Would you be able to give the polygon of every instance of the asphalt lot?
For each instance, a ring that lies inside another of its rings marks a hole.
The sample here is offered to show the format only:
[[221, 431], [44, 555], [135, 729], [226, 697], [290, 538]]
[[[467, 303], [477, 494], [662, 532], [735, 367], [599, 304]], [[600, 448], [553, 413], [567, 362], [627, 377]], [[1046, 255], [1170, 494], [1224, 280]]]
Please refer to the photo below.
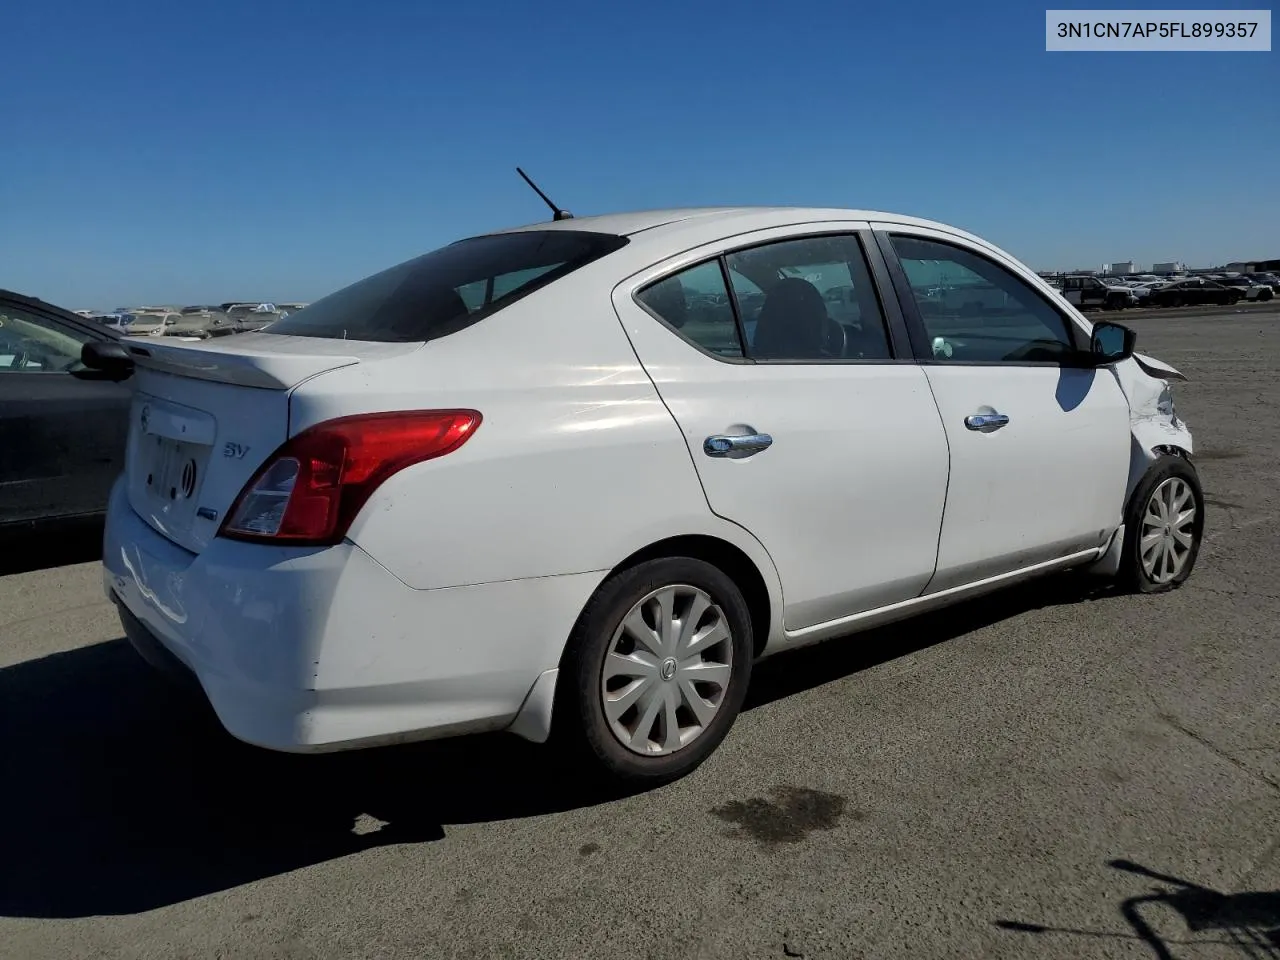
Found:
[[[1139, 346], [1193, 378], [1176, 389], [1179, 412], [1193, 428], [1210, 507], [1208, 539], [1190, 584], [1167, 597], [1114, 596], [1064, 576], [885, 630], [783, 656], [759, 667], [748, 708], [719, 752], [691, 778], [649, 794], [614, 799], [595, 796], [533, 746], [499, 737], [310, 759], [266, 754], [230, 741], [204, 711], [161, 686], [127, 649], [92, 562], [0, 576], [0, 958], [417, 958], [454, 957], [625, 958], [1280, 957], [1280, 589], [1274, 580], [1280, 461], [1280, 310], [1246, 312], [1119, 318], [1139, 329]], [[57, 545], [79, 561], [92, 542]]]

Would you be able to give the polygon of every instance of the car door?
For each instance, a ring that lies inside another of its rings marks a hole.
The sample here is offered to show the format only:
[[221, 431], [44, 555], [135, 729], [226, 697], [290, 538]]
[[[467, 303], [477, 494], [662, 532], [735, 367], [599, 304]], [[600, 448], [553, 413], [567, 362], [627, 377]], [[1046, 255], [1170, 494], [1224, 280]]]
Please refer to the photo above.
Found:
[[110, 486], [123, 467], [131, 391], [129, 384], [102, 379], [96, 371], [86, 371], [79, 359], [83, 343], [111, 338], [109, 333], [56, 315], [31, 302], [0, 299], [0, 524], [97, 513], [105, 509]]
[[1084, 291], [1081, 301], [1082, 305], [1089, 306], [1100, 306], [1105, 304], [1108, 291], [1106, 285], [1096, 278], [1087, 278], [1083, 281]]
[[1197, 296], [1195, 290], [1195, 285], [1193, 281], [1181, 281], [1170, 286], [1167, 290], [1165, 302], [1174, 306], [1197, 303]]
[[749, 530], [763, 545], [776, 565], [784, 598], [783, 621], [790, 634], [918, 595], [933, 574], [946, 485], [946, 439], [926, 378], [912, 358], [896, 302], [885, 315], [855, 223], [769, 231], [692, 251], [637, 274], [614, 289], [614, 305], [639, 358], [682, 433], [713, 512]]
[[[1130, 458], [1129, 405], [1112, 371], [1073, 365], [1073, 358], [1088, 345], [1086, 330], [1053, 303], [1029, 270], [994, 249], [940, 231], [889, 224], [873, 224], [893, 275], [913, 341], [942, 417], [950, 448], [950, 475], [936, 573], [927, 590], [935, 592], [1053, 562], [1103, 546], [1121, 522]], [[985, 293], [968, 297], [964, 310], [930, 311], [913, 295], [913, 286], [941, 273], [952, 283]]]

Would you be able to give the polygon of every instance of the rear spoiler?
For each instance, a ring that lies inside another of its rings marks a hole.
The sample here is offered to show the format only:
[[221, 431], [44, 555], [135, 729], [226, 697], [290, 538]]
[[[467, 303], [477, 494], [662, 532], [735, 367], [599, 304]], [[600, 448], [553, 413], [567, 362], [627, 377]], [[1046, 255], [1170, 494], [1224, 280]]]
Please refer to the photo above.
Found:
[[[352, 355], [326, 354], [321, 347], [313, 353], [257, 350], [238, 338], [221, 339], [216, 345], [209, 345], [208, 341], [155, 343], [159, 338], [147, 338], [146, 343], [123, 341], [136, 366], [195, 379], [269, 390], [286, 390], [319, 373], [359, 363], [360, 359]], [[323, 342], [315, 341], [317, 348]]]

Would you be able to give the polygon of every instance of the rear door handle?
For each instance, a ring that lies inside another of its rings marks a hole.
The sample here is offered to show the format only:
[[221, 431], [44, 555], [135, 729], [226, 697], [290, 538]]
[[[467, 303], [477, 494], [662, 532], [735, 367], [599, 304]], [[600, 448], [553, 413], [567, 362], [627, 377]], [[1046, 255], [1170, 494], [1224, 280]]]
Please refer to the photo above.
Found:
[[713, 457], [728, 457], [738, 454], [749, 456], [766, 449], [772, 444], [773, 440], [769, 434], [758, 433], [738, 436], [713, 435], [706, 438], [703, 445], [704, 454]]
[[1010, 419], [1007, 415], [995, 413], [993, 414], [978, 414], [967, 416], [964, 421], [967, 428], [974, 431], [989, 432], [1000, 429], [1008, 424]]

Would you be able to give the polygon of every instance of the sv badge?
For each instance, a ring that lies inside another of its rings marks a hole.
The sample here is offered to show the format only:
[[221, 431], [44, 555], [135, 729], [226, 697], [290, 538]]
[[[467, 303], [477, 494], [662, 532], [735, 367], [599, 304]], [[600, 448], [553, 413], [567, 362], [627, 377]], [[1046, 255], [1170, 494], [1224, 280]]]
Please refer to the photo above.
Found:
[[230, 442], [224, 443], [223, 456], [227, 458], [239, 459], [243, 459], [249, 450], [249, 446]]

